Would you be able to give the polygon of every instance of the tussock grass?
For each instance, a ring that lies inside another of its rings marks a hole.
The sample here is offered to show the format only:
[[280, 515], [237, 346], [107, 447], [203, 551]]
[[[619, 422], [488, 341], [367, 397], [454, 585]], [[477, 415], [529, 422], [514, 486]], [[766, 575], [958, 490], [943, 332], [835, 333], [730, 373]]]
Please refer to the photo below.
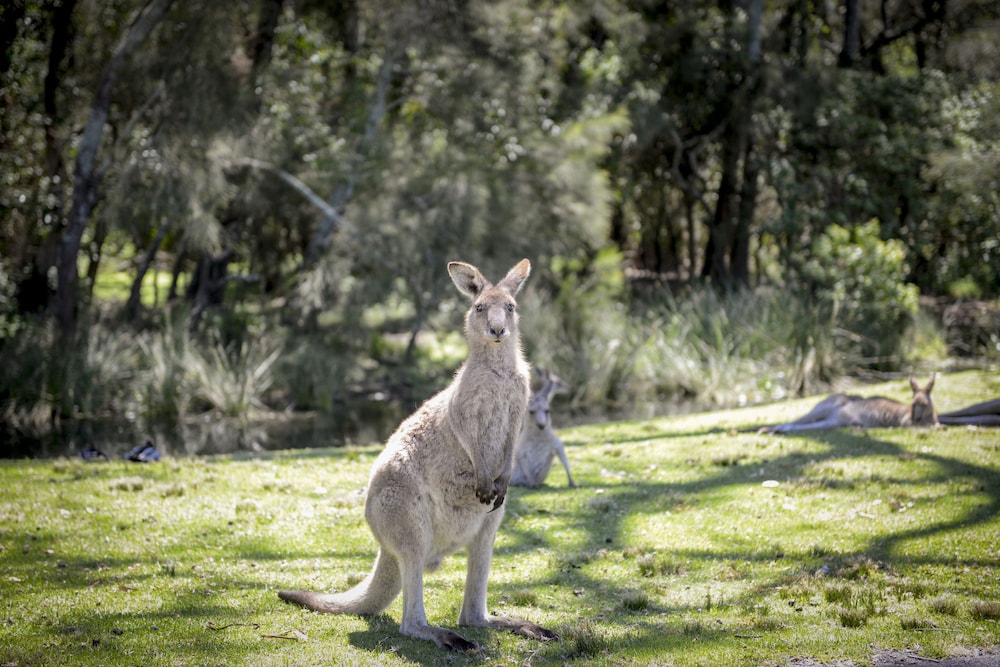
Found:
[[[476, 655], [447, 655], [429, 644], [398, 635], [401, 599], [372, 619], [315, 614], [281, 602], [275, 591], [286, 588], [344, 590], [364, 578], [375, 557], [375, 544], [364, 521], [361, 491], [380, 446], [264, 453], [239, 457], [169, 458], [154, 464], [70, 460], [0, 462], [0, 665], [306, 665], [331, 663], [368, 665], [451, 664], [785, 666], [792, 658], [869, 663], [874, 650], [920, 646], [922, 654], [938, 658], [966, 648], [999, 646], [1000, 456], [994, 429], [829, 431], [802, 436], [760, 436], [751, 428], [803, 412], [814, 399], [780, 405], [642, 421], [597, 424], [560, 430], [580, 488], [570, 489], [557, 480], [538, 489], [511, 489], [493, 560], [488, 603], [492, 613], [521, 615], [555, 630], [563, 639], [546, 645], [506, 633], [467, 628], [460, 631], [485, 647]], [[461, 607], [466, 558], [459, 553], [425, 576], [428, 621], [454, 627]], [[1000, 395], [996, 377], [982, 372], [940, 375], [935, 394], [942, 411], [969, 403], [968, 395]], [[905, 398], [904, 381], [872, 387], [871, 392]]]
[[974, 600], [970, 605], [969, 612], [973, 619], [995, 621], [1000, 620], [1000, 601], [994, 600]]

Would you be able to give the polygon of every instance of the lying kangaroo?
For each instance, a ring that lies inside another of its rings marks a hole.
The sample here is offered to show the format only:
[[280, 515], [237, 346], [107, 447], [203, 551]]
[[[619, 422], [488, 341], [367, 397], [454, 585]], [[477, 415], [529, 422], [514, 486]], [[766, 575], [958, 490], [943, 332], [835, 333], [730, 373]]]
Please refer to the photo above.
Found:
[[557, 639], [555, 633], [528, 621], [486, 614], [487, 582], [495, 536], [503, 516], [503, 504], [511, 473], [514, 444], [528, 401], [529, 371], [521, 350], [515, 296], [530, 273], [530, 262], [526, 259], [515, 265], [497, 285], [490, 284], [476, 267], [462, 262], [449, 262], [448, 271], [457, 288], [474, 302], [464, 318], [468, 357], [449, 386], [430, 399], [398, 427], [373, 465], [366, 496], [365, 517], [380, 547], [372, 571], [362, 582], [343, 594], [326, 594], [308, 591], [280, 591], [279, 597], [320, 612], [372, 615], [382, 611], [403, 591], [401, 634], [434, 641], [438, 646], [459, 651], [475, 650], [479, 647], [450, 629], [428, 625], [423, 602], [423, 573], [437, 568], [445, 556], [465, 547], [468, 554], [468, 569], [459, 625], [505, 629], [539, 640]]
[[558, 456], [567, 474], [569, 487], [577, 487], [571, 475], [564, 445], [552, 428], [550, 404], [550, 396], [561, 391], [567, 391], [568, 387], [560, 378], [536, 366], [535, 373], [542, 379], [542, 384], [529, 401], [526, 415], [515, 450], [511, 485], [537, 488], [544, 482], [551, 468], [555, 456]]
[[758, 433], [785, 433], [816, 429], [853, 427], [936, 426], [938, 421], [930, 394], [934, 384], [935, 376], [932, 372], [930, 381], [921, 388], [911, 374], [910, 381], [913, 397], [911, 405], [905, 405], [891, 399], [880, 397], [865, 398], [840, 393], [832, 395], [822, 401], [806, 415], [794, 421], [778, 425], [762, 427]]

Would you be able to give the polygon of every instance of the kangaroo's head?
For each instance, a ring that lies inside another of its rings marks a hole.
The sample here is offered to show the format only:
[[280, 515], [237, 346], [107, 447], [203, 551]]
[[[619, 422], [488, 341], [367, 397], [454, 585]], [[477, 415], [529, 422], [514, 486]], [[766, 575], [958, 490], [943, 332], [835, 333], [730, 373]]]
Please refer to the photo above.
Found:
[[515, 297], [530, 273], [530, 262], [525, 258], [512, 268], [502, 280], [495, 285], [489, 282], [475, 266], [462, 262], [449, 262], [448, 267], [449, 273], [457, 288], [472, 300], [472, 305], [465, 316], [466, 335], [470, 343], [501, 343], [518, 340], [518, 316]]
[[528, 404], [527, 423], [532, 424], [540, 430], [546, 429], [551, 423], [550, 397], [556, 393], [568, 391], [569, 387], [566, 383], [554, 374], [536, 366], [534, 370], [535, 378], [541, 382], [540, 386], [534, 391]]
[[931, 396], [931, 391], [933, 387], [936, 375], [932, 373], [929, 381], [925, 386], [921, 387], [917, 382], [913, 375], [910, 376], [910, 385], [913, 392], [913, 398], [911, 408], [911, 421], [913, 425], [936, 425], [938, 422], [937, 417]]

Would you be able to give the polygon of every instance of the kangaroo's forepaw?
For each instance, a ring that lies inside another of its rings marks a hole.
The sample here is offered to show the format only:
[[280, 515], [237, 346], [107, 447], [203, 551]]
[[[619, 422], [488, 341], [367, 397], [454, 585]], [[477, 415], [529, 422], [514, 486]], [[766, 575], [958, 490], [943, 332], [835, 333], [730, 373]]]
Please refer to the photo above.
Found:
[[498, 509], [503, 503], [505, 499], [505, 495], [497, 495], [494, 501], [493, 508], [488, 511], [492, 512]]

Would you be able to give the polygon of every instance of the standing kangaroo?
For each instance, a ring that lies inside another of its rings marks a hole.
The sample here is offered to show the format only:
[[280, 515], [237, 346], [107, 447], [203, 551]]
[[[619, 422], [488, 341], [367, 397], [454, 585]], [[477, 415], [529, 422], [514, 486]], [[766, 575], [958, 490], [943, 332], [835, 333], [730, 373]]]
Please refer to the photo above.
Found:
[[528, 401], [529, 371], [521, 349], [515, 296], [530, 273], [530, 263], [526, 258], [513, 267], [500, 282], [493, 286], [474, 265], [450, 261], [447, 269], [458, 290], [473, 300], [464, 320], [469, 355], [449, 386], [431, 398], [400, 425], [374, 463], [367, 489], [364, 515], [380, 547], [372, 570], [365, 580], [343, 594], [326, 594], [308, 591], [280, 591], [279, 597], [320, 612], [371, 615], [382, 611], [403, 591], [403, 608], [400, 633], [433, 641], [440, 647], [463, 652], [479, 647], [450, 629], [428, 625], [423, 602], [423, 573], [437, 568], [445, 556], [465, 547], [468, 555], [467, 575], [459, 625], [506, 629], [539, 640], [557, 639], [555, 633], [528, 621], [486, 614], [487, 583], [495, 536], [504, 514], [503, 504], [511, 475], [514, 444]]
[[550, 396], [555, 393], [568, 390], [568, 386], [557, 376], [536, 367], [535, 372], [542, 380], [543, 384], [530, 398], [527, 411], [514, 454], [514, 465], [510, 485], [537, 488], [544, 482], [551, 468], [555, 456], [558, 456], [566, 471], [569, 486], [575, 488], [576, 484], [571, 475], [564, 445], [552, 428], [550, 403]]
[[806, 415], [794, 421], [778, 425], [762, 427], [758, 433], [786, 433], [817, 429], [852, 427], [936, 426], [938, 422], [931, 396], [935, 376], [932, 372], [930, 380], [924, 387], [919, 386], [911, 374], [910, 381], [913, 397], [911, 404], [906, 405], [884, 397], [862, 397], [840, 393], [832, 395], [822, 401]]

